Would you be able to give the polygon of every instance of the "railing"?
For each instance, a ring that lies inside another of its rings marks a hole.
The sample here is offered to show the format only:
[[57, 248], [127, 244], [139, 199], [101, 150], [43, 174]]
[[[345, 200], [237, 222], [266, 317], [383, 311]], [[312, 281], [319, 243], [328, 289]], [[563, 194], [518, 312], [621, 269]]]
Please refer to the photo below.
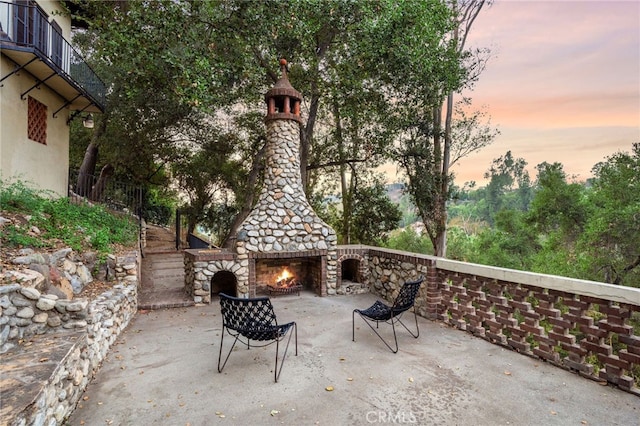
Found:
[[69, 173], [69, 199], [73, 202], [79, 202], [88, 201], [103, 204], [114, 210], [129, 212], [136, 215], [140, 213], [140, 208], [142, 207], [143, 191], [141, 187], [109, 179], [102, 180], [98, 177], [90, 174], [81, 174], [75, 170]]
[[13, 50], [32, 51], [37, 57], [78, 89], [86, 93], [99, 108], [103, 109], [105, 102], [105, 85], [81, 56], [62, 35], [60, 28], [54, 21], [49, 21], [47, 16], [38, 6], [24, 2], [12, 2], [0, 1], [0, 22], [2, 33], [0, 37], [3, 49]]

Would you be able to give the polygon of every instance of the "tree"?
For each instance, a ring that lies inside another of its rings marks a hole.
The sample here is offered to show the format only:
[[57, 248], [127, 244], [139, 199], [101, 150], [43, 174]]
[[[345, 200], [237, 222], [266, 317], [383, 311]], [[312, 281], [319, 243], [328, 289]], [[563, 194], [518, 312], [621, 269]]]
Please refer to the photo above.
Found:
[[362, 244], [375, 245], [380, 245], [387, 240], [387, 233], [392, 230], [396, 229], [401, 218], [401, 213], [397, 205], [391, 202], [386, 193], [386, 189], [381, 180], [375, 180], [372, 185], [362, 188], [356, 192], [354, 209], [350, 219], [352, 223], [353, 232], [356, 241]]
[[[485, 4], [484, 0], [457, 1], [453, 0], [448, 4], [455, 18], [449, 38], [439, 41], [446, 47], [447, 57], [453, 58], [459, 69], [448, 69], [449, 79], [434, 85], [417, 84], [418, 91], [411, 89], [401, 97], [411, 108], [407, 117], [419, 116], [417, 119], [406, 120], [404, 128], [405, 136], [398, 154], [399, 162], [409, 181], [408, 188], [425, 225], [436, 255], [446, 257], [446, 227], [447, 219], [446, 204], [452, 194], [452, 177], [450, 168], [459, 157], [452, 157], [452, 148], [456, 146], [456, 152], [460, 155], [471, 153], [491, 143], [496, 133], [487, 126], [488, 131], [479, 131], [473, 138], [454, 141], [454, 136], [466, 135], [464, 132], [454, 135], [454, 93], [464, 87], [471, 87], [478, 77], [486, 61], [481, 51], [468, 51], [465, 46], [467, 37], [474, 21]], [[429, 90], [428, 96], [419, 91], [425, 89]], [[463, 128], [465, 121], [463, 117], [459, 128]], [[477, 119], [466, 122], [476, 125]], [[424, 68], [417, 68], [418, 73], [422, 73]]]
[[172, 170], [175, 178], [183, 192], [188, 197], [188, 201], [180, 210], [186, 214], [188, 220], [187, 233], [193, 233], [198, 223], [205, 219], [208, 211], [216, 199], [222, 201], [228, 198], [232, 194], [235, 183], [245, 180], [241, 169], [231, 157], [236, 139], [235, 135], [224, 132], [214, 127], [207, 128], [203, 126], [194, 134], [189, 135], [191, 143], [184, 148], [192, 154], [183, 156], [183, 160], [172, 164]]
[[485, 210], [481, 218], [490, 224], [494, 224], [496, 214], [503, 209], [515, 209], [521, 211], [527, 210], [531, 193], [531, 187], [529, 175], [526, 169], [527, 163], [523, 158], [514, 158], [510, 150], [505, 155], [493, 160], [490, 168], [484, 175], [484, 179], [489, 179], [489, 183], [483, 190], [486, 199]]
[[[91, 189], [86, 187], [87, 176], [95, 175], [96, 166], [110, 166], [105, 170], [114, 170], [114, 175], [135, 183], [145, 183], [153, 180], [161, 166], [175, 160], [176, 131], [194, 112], [189, 96], [185, 96], [186, 77], [181, 64], [188, 61], [193, 49], [180, 49], [178, 34], [184, 33], [183, 28], [189, 28], [182, 6], [174, 2], [153, 2], [145, 6], [142, 2], [79, 2], [81, 16], [88, 21], [88, 31], [76, 32], [74, 39], [97, 72], [106, 80], [109, 88], [105, 115], [96, 117], [97, 125], [80, 167], [78, 187], [84, 195]], [[100, 161], [97, 154], [101, 151]]]
[[587, 202], [593, 206], [594, 210], [586, 221], [579, 245], [593, 261], [591, 271], [594, 277], [613, 284], [637, 286], [640, 281], [640, 143], [634, 143], [631, 153], [619, 152], [609, 157], [604, 161], [595, 165], [592, 170], [595, 177], [592, 182], [593, 188], [589, 194]]
[[532, 256], [541, 248], [535, 230], [527, 224], [525, 214], [515, 210], [503, 209], [495, 216], [495, 228], [485, 228], [480, 232], [475, 249], [476, 258], [472, 261], [479, 263], [522, 270], [531, 270]]
[[556, 162], [552, 164], [544, 162], [536, 166], [538, 173], [536, 191], [530, 206], [528, 217], [528, 221], [537, 228], [539, 232], [548, 233], [559, 230], [568, 242], [573, 242], [582, 231], [588, 213], [587, 206], [584, 202], [584, 187], [577, 183], [568, 183], [562, 164]]
[[[441, 2], [377, 0], [370, 2], [320, 2], [301, 0], [285, 2], [264, 2], [237, 0], [202, 2], [181, 0], [175, 1], [82, 2], [78, 0], [90, 25], [88, 31], [79, 35], [87, 55], [106, 78], [111, 88], [103, 133], [96, 133], [84, 168], [91, 170], [102, 165], [95, 161], [99, 147], [101, 163], [112, 163], [116, 174], [124, 173], [140, 181], [152, 179], [163, 168], [187, 155], [180, 147], [181, 134], [186, 125], [196, 126], [202, 112], [215, 122], [232, 120], [241, 112], [263, 111], [262, 96], [278, 79], [277, 60], [285, 55], [291, 64], [289, 76], [292, 83], [304, 96], [303, 111], [306, 121], [301, 128], [301, 173], [309, 197], [320, 180], [319, 174], [338, 173], [345, 210], [352, 210], [357, 177], [389, 155], [394, 133], [398, 131], [396, 111], [403, 113], [405, 119], [416, 114], [411, 105], [399, 101], [409, 89], [423, 100], [423, 105], [431, 105], [433, 87], [440, 93], [458, 84], [459, 56], [452, 53], [446, 38], [452, 23], [450, 10]], [[245, 187], [249, 192], [257, 190], [261, 168], [260, 149], [252, 139], [238, 145], [235, 154], [244, 160], [243, 167], [256, 185]], [[235, 199], [245, 201], [239, 219], [254, 196], [248, 192]], [[245, 135], [245, 128], [239, 128], [239, 134]]]

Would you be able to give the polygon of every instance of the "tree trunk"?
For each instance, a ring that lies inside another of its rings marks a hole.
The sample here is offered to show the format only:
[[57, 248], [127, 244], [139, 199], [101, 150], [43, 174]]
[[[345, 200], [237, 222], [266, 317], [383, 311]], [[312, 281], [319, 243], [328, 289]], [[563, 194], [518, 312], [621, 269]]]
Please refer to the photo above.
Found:
[[453, 92], [449, 92], [447, 97], [445, 121], [444, 142], [441, 177], [441, 186], [440, 190], [441, 198], [437, 208], [441, 211], [438, 216], [438, 223], [436, 226], [438, 234], [436, 238], [437, 243], [435, 256], [446, 257], [446, 253], [447, 237], [446, 233], [447, 229], [447, 219], [446, 200], [448, 199], [449, 185], [449, 174], [451, 143], [453, 100]]
[[113, 175], [114, 169], [111, 164], [106, 164], [102, 169], [99, 178], [94, 186], [91, 191], [90, 200], [102, 202], [103, 201], [104, 193], [108, 179]]
[[99, 151], [99, 139], [106, 130], [107, 119], [103, 117], [97, 122], [99, 123], [92, 136], [90, 144], [87, 147], [78, 175], [76, 185], [76, 193], [83, 197], [88, 197], [91, 193]]
[[343, 137], [341, 121], [340, 110], [338, 104], [334, 100], [333, 105], [335, 125], [335, 137], [338, 150], [338, 159], [340, 163], [339, 169], [340, 171], [340, 185], [342, 204], [342, 221], [341, 244], [350, 244], [350, 235], [351, 201], [351, 196], [347, 182], [347, 167], [344, 162], [345, 158]]
[[90, 194], [93, 183], [93, 179], [99, 150], [97, 145], [92, 141], [87, 147], [77, 178], [75, 191], [79, 196], [86, 197]]
[[309, 153], [310, 147], [313, 137], [314, 129], [318, 111], [320, 98], [316, 93], [311, 98], [309, 114], [306, 125], [302, 131], [301, 129], [300, 154], [300, 170], [303, 189], [306, 195], [308, 185], [307, 168], [309, 160]]
[[266, 149], [266, 142], [265, 142], [254, 158], [251, 171], [248, 178], [247, 187], [247, 194], [241, 210], [235, 218], [234, 221], [230, 227], [229, 232], [223, 241], [221, 246], [225, 248], [231, 249], [233, 244], [235, 244], [235, 238], [236, 230], [248, 216], [251, 211], [257, 188], [255, 186], [261, 171]]

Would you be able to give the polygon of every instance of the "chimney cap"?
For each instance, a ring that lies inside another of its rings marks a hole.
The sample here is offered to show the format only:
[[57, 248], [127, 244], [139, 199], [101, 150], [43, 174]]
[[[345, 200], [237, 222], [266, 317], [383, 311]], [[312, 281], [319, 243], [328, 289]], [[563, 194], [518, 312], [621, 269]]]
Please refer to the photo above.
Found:
[[274, 105], [282, 105], [286, 102], [289, 106], [289, 110], [285, 112], [282, 110], [268, 111], [266, 120], [277, 119], [293, 119], [300, 122], [299, 108], [294, 107], [295, 103], [299, 105], [302, 100], [302, 96], [291, 84], [288, 79], [287, 70], [287, 61], [285, 58], [281, 58], [279, 62], [281, 70], [281, 77], [269, 91], [265, 95], [265, 101], [269, 107], [271, 98], [275, 100]]
[[268, 98], [275, 96], [289, 96], [301, 100], [302, 96], [291, 84], [288, 78], [287, 61], [284, 57], [279, 60], [280, 65], [281, 75], [280, 79], [275, 83], [274, 87], [267, 92], [264, 100], [268, 102]]

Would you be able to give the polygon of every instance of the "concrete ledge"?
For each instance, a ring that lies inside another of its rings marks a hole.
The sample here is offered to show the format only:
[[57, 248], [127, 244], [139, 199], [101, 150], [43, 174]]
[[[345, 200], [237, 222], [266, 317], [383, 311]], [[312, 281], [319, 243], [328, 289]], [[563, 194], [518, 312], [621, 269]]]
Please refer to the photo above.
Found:
[[[71, 385], [75, 379], [65, 374], [63, 366], [68, 366], [74, 352], [80, 353], [80, 347], [86, 344], [87, 332], [70, 332], [42, 336], [24, 346], [14, 347], [2, 355], [0, 366], [0, 399], [2, 403], [0, 407], [0, 414], [3, 424], [42, 424], [47, 416], [45, 407], [49, 405], [48, 400], [66, 399], [67, 387], [60, 380], [67, 381]], [[63, 420], [64, 407], [56, 407], [52, 409], [54, 418], [59, 422]], [[55, 392], [56, 385], [61, 385], [61, 392]]]
[[586, 296], [594, 297], [632, 305], [640, 306], [640, 289], [636, 288], [590, 281], [516, 270], [469, 263], [440, 258], [436, 258], [436, 267], [439, 269], [494, 279], [561, 291]]

